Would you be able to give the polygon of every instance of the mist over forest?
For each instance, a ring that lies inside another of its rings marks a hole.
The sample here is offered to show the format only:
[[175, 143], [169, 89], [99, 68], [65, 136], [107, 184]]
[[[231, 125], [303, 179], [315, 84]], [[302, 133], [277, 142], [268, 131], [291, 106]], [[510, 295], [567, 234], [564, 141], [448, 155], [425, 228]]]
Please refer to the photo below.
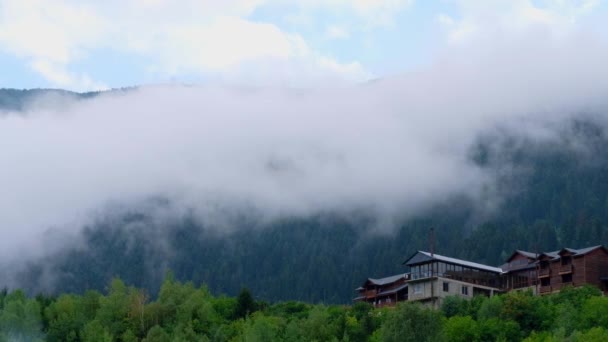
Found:
[[[480, 59], [473, 70], [456, 57], [427, 71], [353, 86], [331, 86], [316, 89], [197, 86], [151, 86], [84, 94], [53, 90], [0, 90], [0, 137], [3, 146], [10, 146], [2, 155], [0, 185], [9, 196], [1, 197], [0, 224], [11, 239], [1, 240], [3, 285], [47, 293], [74, 292], [104, 288], [114, 276], [156, 293], [168, 269], [180, 280], [207, 284], [214, 293], [236, 294], [244, 286], [261, 298], [269, 301], [295, 299], [316, 302], [349, 303], [354, 288], [365, 279], [403, 272], [402, 262], [415, 251], [429, 249], [429, 227], [436, 228], [438, 253], [498, 265], [515, 249], [541, 251], [608, 243], [608, 201], [606, 113], [604, 69], [595, 69], [604, 50], [598, 49], [601, 56], [559, 55], [544, 68], [528, 76], [531, 65], [523, 59], [507, 73], [495, 66], [506, 61]], [[556, 76], [569, 82], [550, 83]], [[568, 68], [575, 60], [580, 69]]]

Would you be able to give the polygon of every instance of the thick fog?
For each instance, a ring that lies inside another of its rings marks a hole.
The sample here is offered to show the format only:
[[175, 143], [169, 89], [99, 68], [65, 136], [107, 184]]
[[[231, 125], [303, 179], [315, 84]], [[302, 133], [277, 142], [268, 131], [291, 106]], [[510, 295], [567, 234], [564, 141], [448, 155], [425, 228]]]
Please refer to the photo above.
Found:
[[0, 233], [0, 258], [34, 253], [63, 242], [48, 231], [74, 233], [106, 207], [134, 205], [153, 197], [170, 199], [173, 208], [192, 211], [202, 218], [216, 223], [218, 229], [231, 229], [221, 218], [232, 210], [253, 210], [268, 219], [282, 216], [311, 214], [316, 212], [364, 210], [380, 217], [406, 217], [454, 193], [465, 193], [484, 207], [494, 178], [470, 161], [470, 148], [480, 134], [498, 127], [537, 139], [557, 139], [554, 128], [572, 116], [602, 113], [608, 88], [607, 45], [586, 35], [555, 38], [537, 37], [447, 49], [429, 66], [415, 72], [351, 86], [326, 84], [302, 89], [276, 87], [200, 86], [146, 86], [124, 93], [108, 93], [95, 98], [63, 105], [46, 106], [44, 100], [31, 104], [25, 112], [0, 114]]

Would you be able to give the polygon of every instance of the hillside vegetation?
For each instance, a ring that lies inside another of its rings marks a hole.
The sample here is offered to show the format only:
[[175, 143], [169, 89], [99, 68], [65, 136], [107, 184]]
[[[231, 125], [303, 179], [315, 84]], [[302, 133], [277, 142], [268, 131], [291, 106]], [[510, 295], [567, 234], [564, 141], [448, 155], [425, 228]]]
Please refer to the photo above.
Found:
[[468, 301], [458, 297], [447, 297], [440, 310], [430, 309], [419, 304], [403, 303], [394, 308], [376, 309], [365, 303], [358, 303], [353, 306], [337, 306], [315, 305], [299, 302], [280, 302], [271, 304], [255, 300], [249, 290], [243, 289], [237, 297], [213, 296], [206, 287], [195, 287], [191, 283], [181, 284], [170, 276], [164, 280], [157, 299], [152, 301], [144, 290], [126, 286], [121, 280], [114, 278], [105, 295], [95, 291], [88, 291], [83, 295], [63, 294], [57, 297], [39, 296], [30, 300], [21, 290], [0, 293], [0, 341], [258, 341], [262, 342], [281, 341], [467, 341], [604, 341], [608, 339], [608, 300], [595, 288], [566, 289], [558, 294], [541, 297], [522, 292], [514, 292], [490, 298], [478, 297]]

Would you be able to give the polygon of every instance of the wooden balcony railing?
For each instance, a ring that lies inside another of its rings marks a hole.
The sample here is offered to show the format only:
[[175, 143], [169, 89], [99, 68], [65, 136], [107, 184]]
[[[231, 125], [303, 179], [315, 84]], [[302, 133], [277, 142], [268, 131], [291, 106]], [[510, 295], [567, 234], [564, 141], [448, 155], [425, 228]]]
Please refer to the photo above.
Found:
[[550, 268], [542, 268], [540, 269], [539, 270], [539, 278], [546, 277], [550, 276], [551, 272]]
[[552, 289], [551, 285], [546, 285], [548, 286], [540, 286], [539, 291], [540, 294], [550, 293], [552, 290]]
[[573, 268], [571, 263], [567, 265], [562, 265], [561, 264], [559, 273], [562, 274], [572, 273]]

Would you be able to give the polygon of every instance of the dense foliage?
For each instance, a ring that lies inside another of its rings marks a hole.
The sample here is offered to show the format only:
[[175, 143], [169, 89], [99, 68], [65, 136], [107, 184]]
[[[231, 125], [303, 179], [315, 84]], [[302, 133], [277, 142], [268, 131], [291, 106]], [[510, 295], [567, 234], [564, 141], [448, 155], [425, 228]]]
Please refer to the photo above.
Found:
[[256, 301], [248, 290], [243, 289], [238, 297], [213, 296], [206, 287], [195, 287], [191, 283], [181, 284], [169, 276], [163, 281], [157, 300], [151, 300], [144, 290], [126, 286], [120, 279], [114, 279], [104, 295], [95, 291], [88, 291], [83, 295], [63, 294], [57, 297], [44, 297], [28, 298], [22, 290], [0, 292], [0, 341], [265, 341], [461, 341], [604, 341], [608, 339], [608, 298], [592, 287], [563, 289], [559, 294], [539, 297], [526, 292], [514, 292], [489, 298], [480, 296], [468, 301], [459, 297], [448, 297], [439, 309], [431, 309], [420, 304], [402, 303], [394, 308], [374, 309], [370, 304], [358, 303], [352, 306], [339, 306], [313, 305], [300, 302], [281, 302], [272, 304]]

